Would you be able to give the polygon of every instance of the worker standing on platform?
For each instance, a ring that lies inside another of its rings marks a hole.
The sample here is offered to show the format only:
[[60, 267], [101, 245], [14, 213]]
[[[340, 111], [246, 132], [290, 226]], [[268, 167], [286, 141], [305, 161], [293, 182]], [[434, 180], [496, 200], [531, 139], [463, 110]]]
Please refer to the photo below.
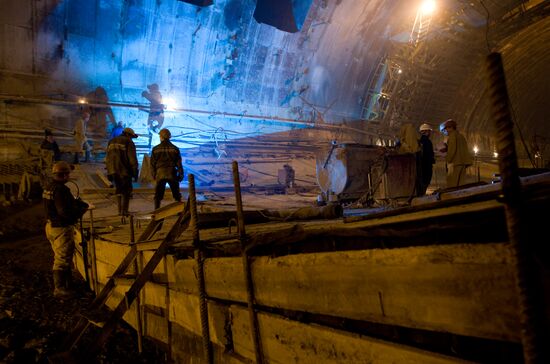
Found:
[[86, 110], [82, 110], [81, 116], [76, 122], [73, 130], [76, 149], [74, 159], [74, 163], [77, 164], [79, 163], [79, 155], [83, 150], [85, 154], [85, 158], [84, 162], [89, 162], [91, 148], [88, 142], [87, 135], [87, 125], [90, 119], [90, 112]]
[[115, 195], [117, 200], [118, 212], [118, 216], [128, 216], [129, 203], [133, 189], [132, 182], [132, 177], [137, 183], [138, 175], [138, 164], [135, 143], [131, 140], [139, 136], [130, 128], [124, 128], [121, 135], [110, 140], [108, 144], [106, 157], [105, 159], [108, 177], [110, 181], [114, 183], [116, 190]]
[[473, 160], [465, 137], [457, 131], [457, 124], [451, 118], [440, 124], [440, 132], [447, 137], [445, 158], [447, 165], [447, 188], [453, 188], [466, 184], [466, 170], [468, 166], [472, 165]]
[[171, 134], [169, 130], [165, 128], [160, 130], [159, 135], [161, 143], [152, 149], [151, 164], [152, 175], [156, 182], [154, 201], [154, 208], [158, 209], [164, 196], [166, 183], [168, 183], [175, 201], [181, 201], [181, 194], [179, 190], [179, 183], [184, 179], [184, 172], [182, 164], [180, 151], [175, 145], [170, 142]]
[[71, 289], [71, 266], [75, 247], [74, 236], [76, 223], [83, 215], [89, 207], [86, 203], [79, 199], [75, 199], [71, 193], [70, 189], [65, 185], [69, 180], [71, 171], [71, 167], [67, 162], [59, 161], [54, 164], [52, 169], [53, 181], [43, 190], [43, 198], [47, 222], [45, 228], [46, 235], [51, 244], [54, 254], [53, 273], [54, 289], [53, 295], [58, 298], [69, 298], [73, 296], [73, 292]]
[[419, 166], [418, 193], [419, 196], [424, 196], [429, 185], [430, 185], [433, 173], [433, 166], [435, 163], [435, 159], [433, 145], [430, 139], [432, 128], [429, 124], [424, 123], [418, 128], [421, 135], [419, 140], [420, 148]]
[[54, 139], [54, 137], [52, 131], [48, 129], [45, 129], [45, 137], [41, 144], [40, 149], [49, 151], [52, 153], [52, 157], [54, 162], [59, 161], [61, 158], [61, 154], [60, 149], [57, 143]]

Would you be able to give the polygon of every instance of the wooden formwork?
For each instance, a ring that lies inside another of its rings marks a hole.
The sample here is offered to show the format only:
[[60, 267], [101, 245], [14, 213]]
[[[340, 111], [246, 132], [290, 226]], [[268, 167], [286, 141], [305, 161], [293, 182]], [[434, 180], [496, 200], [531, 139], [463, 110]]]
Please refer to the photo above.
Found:
[[[411, 208], [400, 214], [385, 213], [344, 219], [276, 222], [248, 225], [247, 232], [259, 336], [265, 361], [271, 363], [324, 363], [328, 362], [371, 363], [444, 363], [488, 360], [487, 355], [498, 362], [516, 362], [521, 355], [518, 301], [514, 280], [513, 253], [508, 242], [502, 204], [487, 186], [488, 194], [478, 187], [469, 202], [461, 203], [462, 196], [447, 198], [438, 207], [436, 202]], [[141, 293], [142, 330], [144, 334], [165, 345], [177, 362], [200, 362], [204, 359], [200, 343], [201, 331], [197, 263], [193, 257], [192, 232], [185, 232], [173, 246]], [[210, 341], [214, 346], [214, 362], [255, 362], [255, 353], [247, 305], [247, 291], [238, 242], [225, 226], [201, 230], [200, 240], [206, 241], [204, 267]], [[93, 279], [100, 288], [130, 249], [124, 238], [130, 236], [127, 230], [94, 235]], [[525, 186], [529, 228], [535, 233], [543, 228], [543, 211], [548, 202], [550, 175], [528, 180]], [[153, 253], [155, 241], [141, 244], [139, 264], [145, 264]], [[119, 286], [107, 303], [113, 308], [124, 295], [124, 286]], [[124, 319], [137, 328], [136, 310], [128, 310]], [[82, 253], [76, 255], [77, 268], [83, 273]], [[157, 242], [163, 234], [164, 230], [158, 233]]]

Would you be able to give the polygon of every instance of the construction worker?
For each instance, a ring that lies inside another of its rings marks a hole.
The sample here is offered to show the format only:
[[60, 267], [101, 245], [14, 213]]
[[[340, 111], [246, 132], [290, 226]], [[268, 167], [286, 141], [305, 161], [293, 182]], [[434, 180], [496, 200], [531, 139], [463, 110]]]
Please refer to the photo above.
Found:
[[420, 147], [419, 156], [419, 164], [418, 195], [421, 196], [425, 195], [427, 189], [431, 182], [433, 171], [433, 166], [435, 163], [435, 159], [433, 147], [430, 137], [433, 130], [429, 124], [425, 123], [420, 125], [419, 130], [421, 136], [419, 140]]
[[105, 160], [109, 180], [114, 183], [116, 190], [115, 194], [117, 202], [118, 212], [118, 216], [128, 216], [129, 203], [133, 189], [132, 182], [132, 177], [137, 183], [138, 175], [138, 164], [135, 143], [131, 140], [139, 136], [130, 128], [124, 128], [122, 134], [110, 140], [107, 147], [107, 152]]
[[76, 151], [75, 149], [74, 163], [77, 164], [79, 163], [79, 157], [80, 153], [84, 150], [85, 156], [84, 162], [88, 162], [90, 157], [90, 152], [91, 148], [86, 135], [87, 131], [87, 125], [90, 119], [90, 111], [84, 109], [81, 113], [81, 117], [76, 121], [73, 132], [74, 136], [75, 145]]
[[419, 151], [418, 136], [414, 126], [410, 123], [405, 123], [401, 126], [398, 141], [399, 149], [399, 153], [415, 153]]
[[71, 171], [71, 167], [66, 161], [57, 161], [52, 168], [53, 179], [43, 192], [43, 198], [47, 221], [45, 228], [46, 235], [51, 244], [54, 254], [53, 271], [54, 289], [53, 293], [55, 297], [63, 299], [72, 297], [74, 292], [71, 289], [71, 265], [75, 248], [74, 236], [76, 223], [83, 215], [89, 207], [86, 203], [79, 199], [75, 199], [71, 193], [69, 188], [65, 185], [69, 180]]
[[52, 154], [53, 161], [59, 161], [61, 158], [61, 154], [60, 149], [57, 143], [54, 139], [54, 137], [52, 131], [48, 129], [45, 129], [45, 137], [40, 146], [41, 150], [50, 151]]
[[439, 125], [441, 133], [447, 137], [446, 148], [440, 151], [446, 152], [445, 157], [447, 165], [447, 188], [454, 188], [466, 184], [466, 170], [468, 166], [472, 165], [473, 159], [465, 137], [457, 131], [457, 125], [455, 121], [451, 119], [449, 119]]
[[154, 201], [154, 208], [158, 209], [164, 196], [166, 183], [169, 184], [174, 200], [180, 202], [182, 197], [179, 188], [179, 183], [184, 179], [184, 172], [182, 164], [180, 151], [175, 145], [170, 142], [171, 134], [169, 130], [165, 128], [160, 130], [159, 135], [161, 143], [156, 146], [152, 149], [151, 164], [152, 175], [156, 182]]
[[157, 132], [162, 127], [164, 120], [164, 108], [162, 96], [159, 89], [159, 85], [155, 83], [147, 85], [148, 91], [142, 91], [142, 97], [146, 98], [150, 103], [148, 119], [147, 124], [150, 132]]

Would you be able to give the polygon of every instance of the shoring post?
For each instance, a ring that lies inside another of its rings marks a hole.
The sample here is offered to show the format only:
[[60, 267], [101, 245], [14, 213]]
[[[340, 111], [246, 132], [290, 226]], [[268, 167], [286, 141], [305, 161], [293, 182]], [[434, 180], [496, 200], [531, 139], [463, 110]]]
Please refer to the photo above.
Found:
[[198, 224], [198, 218], [194, 174], [189, 174], [188, 178], [189, 186], [189, 198], [192, 235], [194, 251], [194, 257], [196, 261], [197, 269], [197, 277], [200, 302], [200, 315], [202, 335], [202, 341], [204, 356], [207, 363], [212, 364], [213, 362], [213, 358], [212, 347], [210, 339], [208, 313], [207, 298], [205, 286], [204, 271], [204, 253], [200, 239]]
[[516, 287], [518, 292], [521, 327], [521, 338], [525, 363], [530, 364], [549, 363], [548, 346], [548, 330], [545, 326], [545, 319], [540, 278], [536, 270], [537, 264], [526, 236], [525, 221], [521, 217], [525, 210], [522, 200], [521, 182], [519, 178], [517, 157], [513, 132], [513, 123], [511, 115], [504, 70], [500, 53], [495, 52], [488, 56], [486, 62], [488, 81], [488, 85], [492, 109], [492, 118], [496, 128], [497, 148], [508, 234], [513, 253], [515, 272]]
[[263, 364], [264, 362], [262, 345], [257, 316], [255, 309], [255, 301], [254, 288], [250, 263], [246, 247], [247, 240], [246, 236], [243, 210], [240, 183], [240, 179], [237, 161], [233, 161], [232, 166], [233, 178], [235, 193], [237, 213], [237, 218], [239, 239], [241, 246], [242, 257], [247, 293], [247, 300], [252, 337], [255, 351], [256, 364]]

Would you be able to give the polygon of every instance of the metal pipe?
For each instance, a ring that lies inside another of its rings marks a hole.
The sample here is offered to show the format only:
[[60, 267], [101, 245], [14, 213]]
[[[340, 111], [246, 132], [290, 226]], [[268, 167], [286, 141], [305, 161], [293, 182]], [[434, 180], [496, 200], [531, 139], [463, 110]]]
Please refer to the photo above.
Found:
[[263, 351], [256, 312], [255, 309], [255, 301], [254, 288], [250, 263], [246, 248], [247, 239], [245, 229], [243, 209], [240, 183], [240, 179], [237, 162], [233, 161], [232, 166], [236, 203], [239, 240], [241, 245], [241, 250], [247, 293], [247, 300], [250, 324], [255, 353], [256, 364], [264, 364]]
[[[337, 124], [326, 123], [321, 125], [314, 122], [298, 121], [294, 119], [274, 116], [262, 115], [252, 115], [240, 114], [217, 111], [200, 110], [196, 109], [177, 108], [168, 111], [183, 113], [202, 114], [210, 116], [219, 116], [233, 118], [248, 119], [270, 121], [293, 125], [300, 125], [306, 127], [323, 130], [330, 130], [334, 129], [341, 130], [347, 130], [365, 135], [373, 135], [378, 136], [377, 132], [370, 132], [363, 130]], [[5, 95], [0, 95], [0, 101], [9, 102], [47, 104], [73, 106], [85, 106], [97, 108], [116, 107], [140, 109], [141, 110], [150, 108], [148, 104], [135, 104], [108, 102], [99, 104], [87, 103], [83, 103], [76, 101], [57, 100], [55, 99], [37, 98], [14, 95]]]
[[213, 364], [212, 347], [210, 337], [207, 300], [204, 275], [204, 260], [198, 225], [198, 218], [196, 197], [194, 175], [190, 173], [188, 177], [189, 187], [189, 199], [191, 220], [192, 236], [194, 251], [194, 257], [196, 261], [198, 273], [198, 284], [200, 303], [200, 315], [202, 335], [202, 340], [203, 350], [206, 362], [210, 364]]
[[536, 270], [537, 264], [532, 250], [529, 246], [526, 237], [525, 221], [520, 218], [525, 211], [522, 201], [521, 183], [519, 177], [513, 130], [513, 124], [511, 115], [504, 71], [500, 53], [491, 53], [487, 58], [486, 64], [492, 109], [492, 115], [497, 131], [497, 148], [501, 178], [502, 191], [504, 198], [506, 219], [509, 238], [513, 253], [515, 269], [516, 288], [518, 292], [521, 326], [521, 337], [525, 364], [548, 363], [550, 358], [548, 354], [548, 328], [544, 327], [545, 318], [541, 284], [539, 275]]

